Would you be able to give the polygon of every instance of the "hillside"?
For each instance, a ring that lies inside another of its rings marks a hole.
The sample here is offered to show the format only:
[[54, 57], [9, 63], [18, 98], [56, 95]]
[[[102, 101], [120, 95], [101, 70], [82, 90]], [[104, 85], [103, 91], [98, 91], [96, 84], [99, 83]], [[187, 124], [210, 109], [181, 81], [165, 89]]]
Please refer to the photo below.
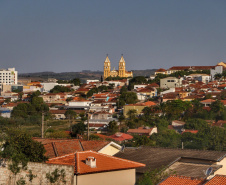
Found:
[[[23, 73], [19, 74], [19, 78], [28, 78], [32, 80], [33, 81], [44, 81], [48, 79], [49, 78], [54, 78], [60, 80], [70, 80], [76, 78], [80, 78], [82, 82], [84, 82], [88, 79], [100, 79], [103, 74], [103, 72], [101, 71], [83, 71], [81, 72], [64, 72], [60, 73], [50, 72], [45, 72], [27, 73]], [[133, 70], [134, 77], [135, 76], [149, 76], [153, 74], [156, 69], [147, 69], [145, 70]]]

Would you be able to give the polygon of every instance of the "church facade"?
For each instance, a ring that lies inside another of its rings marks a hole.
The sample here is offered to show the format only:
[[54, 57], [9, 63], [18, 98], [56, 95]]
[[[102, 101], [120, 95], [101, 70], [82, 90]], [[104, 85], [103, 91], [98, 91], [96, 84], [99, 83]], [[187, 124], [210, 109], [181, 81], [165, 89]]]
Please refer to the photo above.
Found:
[[116, 76], [123, 77], [133, 77], [133, 75], [132, 71], [126, 71], [125, 61], [123, 57], [123, 55], [122, 55], [119, 62], [119, 66], [118, 70], [113, 69], [111, 72], [111, 65], [109, 57], [107, 56], [104, 63], [104, 79], [106, 79], [106, 78], [111, 76], [112, 77], [118, 77]]

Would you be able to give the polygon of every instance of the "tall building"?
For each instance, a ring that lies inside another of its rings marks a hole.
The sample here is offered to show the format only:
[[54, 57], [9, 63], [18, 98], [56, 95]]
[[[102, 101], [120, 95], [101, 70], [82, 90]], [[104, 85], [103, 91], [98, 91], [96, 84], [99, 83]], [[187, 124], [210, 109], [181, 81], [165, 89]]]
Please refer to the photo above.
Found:
[[118, 77], [116, 76], [123, 77], [133, 77], [133, 75], [132, 71], [126, 71], [125, 61], [123, 57], [123, 54], [121, 57], [119, 62], [119, 66], [118, 70], [113, 69], [111, 72], [111, 65], [110, 60], [108, 56], [107, 54], [107, 56], [104, 63], [104, 79], [105, 79], [110, 76], [113, 77]]
[[8, 68], [7, 70], [5, 69], [0, 69], [0, 85], [8, 85], [17, 84], [18, 76], [18, 72], [14, 70], [16, 69], [14, 68]]

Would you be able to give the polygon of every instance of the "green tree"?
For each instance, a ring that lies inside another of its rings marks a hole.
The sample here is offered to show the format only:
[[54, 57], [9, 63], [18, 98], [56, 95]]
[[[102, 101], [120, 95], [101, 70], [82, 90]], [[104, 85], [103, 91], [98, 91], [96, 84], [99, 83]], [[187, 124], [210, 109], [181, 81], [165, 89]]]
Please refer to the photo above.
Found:
[[26, 169], [27, 163], [27, 162], [31, 161], [32, 162], [44, 162], [48, 159], [47, 158], [44, 154], [45, 154], [45, 150], [43, 145], [42, 144], [38, 142], [33, 140], [30, 135], [29, 135], [25, 132], [21, 130], [15, 129], [9, 129], [11, 130], [7, 130], [7, 135], [5, 139], [5, 141], [2, 147], [3, 149], [4, 150], [0, 151], [0, 155], [2, 158], [6, 158], [10, 160], [9, 164], [8, 166], [10, 171], [14, 174], [14, 178], [16, 179], [16, 175], [22, 170]]
[[77, 117], [77, 113], [75, 111], [71, 110], [66, 110], [65, 115], [66, 118], [69, 119], [75, 119]]
[[65, 92], [69, 92], [74, 91], [69, 87], [56, 85], [57, 86], [53, 86], [55, 87], [49, 91], [52, 93], [56, 93]]
[[214, 101], [216, 102], [211, 103], [210, 108], [211, 108], [211, 112], [212, 111], [218, 115], [219, 117], [221, 115], [221, 111], [222, 113], [225, 109], [223, 103], [219, 100]]
[[110, 121], [108, 125], [108, 130], [110, 134], [113, 134], [119, 131], [119, 127], [117, 122], [114, 120], [112, 121]]
[[154, 185], [158, 184], [164, 179], [171, 175], [175, 174], [175, 172], [171, 170], [167, 171], [166, 171], [164, 167], [160, 167], [162, 168], [158, 168], [151, 170], [146, 171], [142, 177], [140, 178], [136, 184], [137, 185]]
[[132, 104], [136, 103], [138, 99], [137, 100], [137, 96], [136, 93], [132, 92], [123, 92], [119, 97], [119, 107], [123, 107], [125, 104]]
[[72, 83], [76, 86], [80, 86], [81, 84], [81, 82], [79, 78], [75, 78], [69, 82]]
[[83, 135], [86, 129], [86, 125], [82, 122], [80, 122], [72, 126], [72, 134], [73, 136], [77, 136], [77, 134]]
[[214, 79], [217, 80], [221, 79], [222, 78], [222, 74], [218, 73], [214, 75]]
[[130, 109], [127, 113], [128, 118], [131, 120], [132, 120], [136, 117], [137, 113], [137, 110], [133, 109]]
[[177, 131], [171, 130], [164, 130], [161, 132], [155, 133], [150, 136], [150, 139], [153, 141], [155, 141], [157, 146], [164, 147], [169, 147], [173, 148], [180, 147], [181, 145], [181, 135], [177, 133], [175, 132]]

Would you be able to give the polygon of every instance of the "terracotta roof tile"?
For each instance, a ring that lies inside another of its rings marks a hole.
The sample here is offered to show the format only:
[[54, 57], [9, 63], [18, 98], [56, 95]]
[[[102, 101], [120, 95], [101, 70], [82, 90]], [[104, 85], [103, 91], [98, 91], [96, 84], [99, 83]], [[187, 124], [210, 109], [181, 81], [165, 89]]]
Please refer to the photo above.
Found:
[[185, 129], [181, 134], [188, 132], [190, 133], [197, 134], [198, 132], [198, 130], [193, 130]]
[[198, 179], [189, 177], [181, 176], [171, 176], [169, 177], [159, 184], [160, 185], [202, 185], [204, 181], [203, 179]]
[[116, 141], [121, 141], [134, 139], [132, 138], [134, 137], [128, 134], [117, 132], [119, 133], [114, 133], [116, 134], [112, 135], [108, 137]]
[[49, 139], [33, 138], [33, 139], [42, 143], [43, 144], [46, 151], [46, 154], [44, 154], [50, 158], [58, 157], [59, 156], [63, 156], [72, 153], [80, 151], [90, 150], [97, 151], [97, 152], [104, 147], [110, 143], [109, 141], [95, 141], [91, 140], [89, 141], [85, 141], [77, 139]]
[[[81, 174], [94, 173], [119, 170], [127, 169], [131, 169], [145, 166], [144, 164], [127, 160], [107, 155], [92, 151], [83, 151], [85, 152], [80, 152], [74, 153], [60, 157], [53, 158], [46, 162], [47, 163], [54, 164], [73, 165], [75, 168], [75, 174]], [[92, 168], [88, 165], [85, 162], [88, 157], [94, 157], [96, 160], [96, 167]]]
[[215, 175], [212, 179], [205, 184], [206, 185], [225, 185], [226, 183], [226, 175]]

